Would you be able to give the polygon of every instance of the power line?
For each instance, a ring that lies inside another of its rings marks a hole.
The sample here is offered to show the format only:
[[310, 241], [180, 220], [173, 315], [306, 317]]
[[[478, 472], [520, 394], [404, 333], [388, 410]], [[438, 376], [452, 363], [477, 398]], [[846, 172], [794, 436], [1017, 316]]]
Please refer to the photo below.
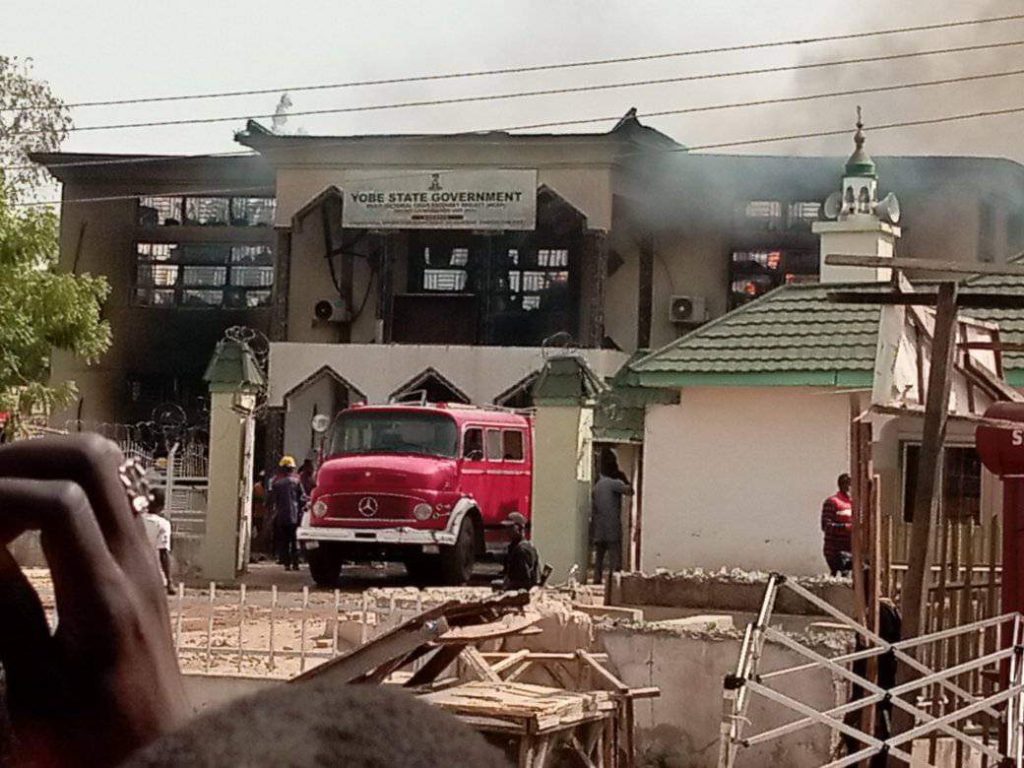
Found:
[[[798, 71], [848, 65], [898, 60], [927, 56], [1024, 46], [1024, 39], [1004, 42], [980, 44], [829, 61], [710, 73], [624, 82], [462, 97], [436, 99], [291, 112], [287, 117], [349, 113], [506, 100], [528, 97], [558, 95], [674, 83], [702, 81], [751, 75]], [[72, 127], [67, 130], [75, 132], [220, 123], [259, 118], [274, 118], [276, 114], [261, 114], [151, 121]], [[25, 136], [42, 134], [44, 130], [10, 131], [7, 136]]]
[[[956, 84], [1024, 75], [1024, 68], [1002, 72], [997, 72], [913, 82], [821, 93], [705, 105], [649, 112], [644, 113], [644, 118], [701, 113], [715, 111], [805, 102], [810, 101]], [[189, 155], [97, 160], [51, 164], [50, 169], [159, 162], [175, 162], [180, 160], [243, 156], [259, 157], [249, 150]], [[494, 129], [489, 132], [503, 132], [611, 121], [619, 119], [618, 115], [606, 116], [537, 123]], [[0, 167], [0, 170], [28, 170], [40, 167], [36, 165]], [[318, 142], [319, 147], [345, 144], [346, 139], [335, 141]], [[441, 142], [447, 141], [448, 137], [437, 136], [436, 141]], [[573, 134], [565, 134], [565, 139], [571, 139]], [[474, 131], [463, 135], [472, 135], [481, 131]], [[281, 150], [297, 149], [282, 146]]]
[[[703, 48], [651, 54], [560, 63], [434, 74], [320, 84], [175, 95], [76, 102], [65, 106], [72, 108], [97, 107], [277, 94], [283, 92], [299, 92], [400, 84], [571, 69], [603, 65], [641, 62], [685, 57], [832, 42], [990, 24], [1024, 19], [1024, 13], [1003, 16], [882, 29], [871, 31]], [[46, 105], [30, 105], [26, 108], [46, 108]]]
[[[647, 152], [692, 152], [806, 139], [845, 135], [850, 132], [849, 126], [843, 128], [738, 140], [668, 148], [638, 150], [636, 154]], [[872, 132], [924, 126], [1024, 113], [1024, 105], [994, 110], [989, 110], [873, 125], [865, 125], [865, 129]], [[51, 206], [74, 203], [87, 203], [132, 200], [145, 197], [157, 197], [166, 195], [227, 194], [237, 193], [248, 189], [263, 190], [265, 186], [251, 188], [235, 187], [227, 189], [192, 191], [178, 189], [165, 193], [152, 193], [58, 200], [54, 201], [35, 201], [17, 202], [10, 205], [17, 207]], [[417, 174], [406, 174], [379, 178], [385, 179], [410, 177]]]
[[[872, 132], [911, 127], [916, 127], [1015, 114], [1024, 113], [1024, 105], [1015, 107], [958, 114], [868, 126], [864, 127]], [[849, 133], [849, 128], [840, 129], [740, 140], [711, 143], [683, 148], [671, 148], [663, 151], [697, 151], [763, 144], [794, 140], [844, 135]]]

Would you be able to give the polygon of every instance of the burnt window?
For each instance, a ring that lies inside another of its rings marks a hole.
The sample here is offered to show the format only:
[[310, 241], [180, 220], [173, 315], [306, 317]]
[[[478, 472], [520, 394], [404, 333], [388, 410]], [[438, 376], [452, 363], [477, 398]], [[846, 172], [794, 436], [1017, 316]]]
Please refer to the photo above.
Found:
[[143, 196], [138, 200], [137, 215], [137, 225], [150, 227], [183, 225], [194, 226], [269, 227], [273, 224], [276, 202], [273, 197], [243, 196], [212, 196], [167, 195], [163, 196]]
[[240, 245], [217, 243], [161, 243], [139, 242], [136, 246], [136, 264], [134, 301], [136, 305], [156, 307], [188, 307], [245, 309], [269, 306], [274, 278], [273, 255], [269, 245]]
[[817, 282], [819, 275], [819, 254], [815, 252], [776, 249], [772, 250], [732, 251], [730, 259], [730, 307], [734, 308], [750, 301], [781, 285], [793, 283]]
[[[980, 524], [981, 496], [981, 461], [974, 447], [945, 446], [944, 451], [941, 482], [940, 513], [950, 520]], [[907, 443], [903, 445], [903, 516], [905, 522], [911, 522], [918, 479], [918, 464], [920, 456], [920, 445]]]

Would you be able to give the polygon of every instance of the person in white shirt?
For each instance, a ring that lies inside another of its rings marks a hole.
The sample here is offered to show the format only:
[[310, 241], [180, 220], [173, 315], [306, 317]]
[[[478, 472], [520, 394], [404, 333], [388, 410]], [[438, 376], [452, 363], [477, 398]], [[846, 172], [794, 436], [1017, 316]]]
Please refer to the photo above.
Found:
[[153, 489], [152, 494], [153, 498], [147, 511], [141, 515], [150, 545], [156, 553], [168, 595], [175, 594], [171, 579], [170, 551], [171, 547], [171, 523], [164, 515], [165, 498], [163, 489]]

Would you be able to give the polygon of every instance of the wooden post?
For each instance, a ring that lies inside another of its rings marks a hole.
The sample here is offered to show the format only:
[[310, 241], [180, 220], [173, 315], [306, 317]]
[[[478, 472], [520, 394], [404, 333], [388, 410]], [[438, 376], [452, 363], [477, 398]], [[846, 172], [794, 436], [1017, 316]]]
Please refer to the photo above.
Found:
[[903, 617], [903, 638], [918, 637], [922, 628], [924, 601], [929, 573], [928, 551], [932, 522], [936, 518], [940, 496], [939, 489], [950, 392], [951, 373], [955, 348], [954, 340], [957, 317], [957, 283], [945, 282], [940, 286], [936, 311], [922, 441], [919, 460], [917, 486], [914, 501], [907, 574], [904, 580], [901, 602]]

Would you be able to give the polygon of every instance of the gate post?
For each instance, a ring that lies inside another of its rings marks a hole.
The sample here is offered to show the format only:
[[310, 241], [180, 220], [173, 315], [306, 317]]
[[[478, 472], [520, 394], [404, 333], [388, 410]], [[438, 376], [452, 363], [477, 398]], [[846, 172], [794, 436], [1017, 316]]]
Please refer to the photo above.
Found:
[[204, 375], [209, 387], [211, 397], [209, 438], [208, 487], [205, 531], [199, 559], [202, 579], [222, 582], [235, 580], [247, 565], [251, 524], [252, 438], [253, 418], [258, 392], [263, 386], [263, 376], [248, 346], [233, 340], [220, 341]]
[[532, 502], [531, 519], [532, 539], [539, 551], [542, 561], [553, 567], [552, 584], [566, 579], [573, 564], [580, 567], [579, 580], [586, 578], [588, 562], [592, 434], [595, 397], [604, 387], [582, 358], [567, 355], [548, 359], [533, 389], [535, 410]]

